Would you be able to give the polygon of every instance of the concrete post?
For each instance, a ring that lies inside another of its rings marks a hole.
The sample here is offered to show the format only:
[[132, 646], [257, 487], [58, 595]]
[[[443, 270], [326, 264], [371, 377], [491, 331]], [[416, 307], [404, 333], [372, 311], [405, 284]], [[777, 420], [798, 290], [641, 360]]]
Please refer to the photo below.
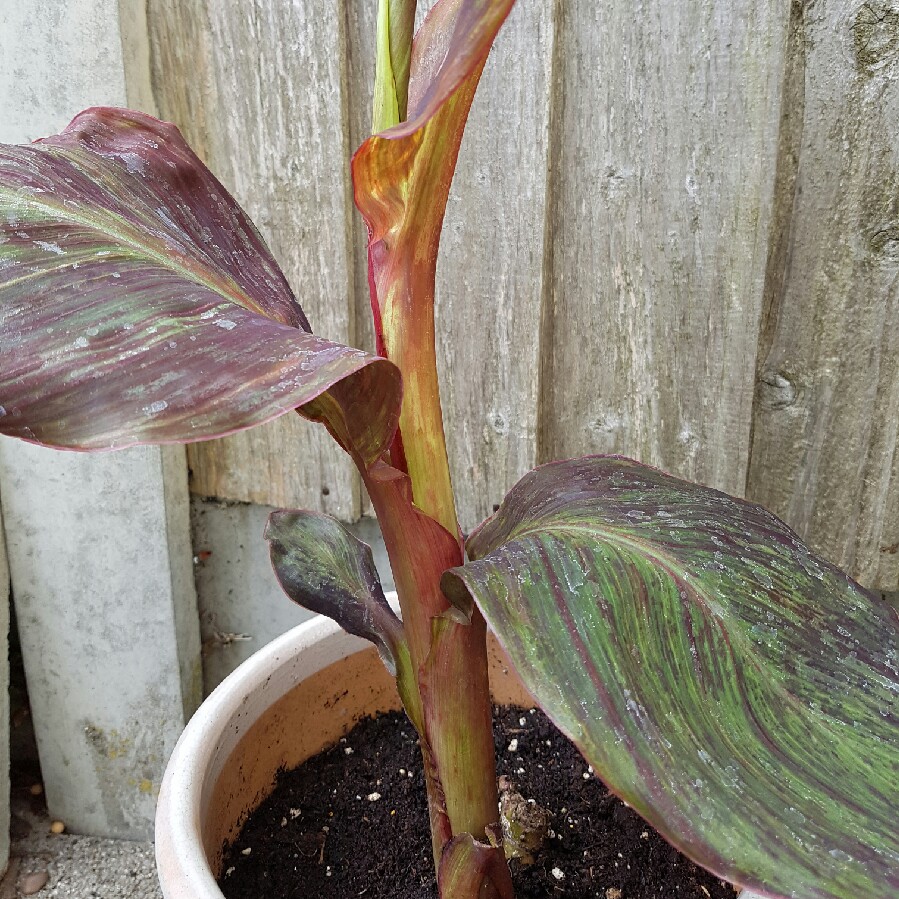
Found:
[[[141, 448], [110, 454], [63, 453], [0, 438], [0, 487], [11, 576], [29, 692], [49, 809], [77, 833], [147, 839], [151, 834], [156, 791], [167, 757], [202, 692], [199, 632], [191, 564], [186, 466], [183, 448]], [[142, 4], [125, 0], [31, 0], [0, 0], [0, 142], [23, 142], [61, 130], [80, 109], [92, 105], [147, 105], [148, 64], [140, 36]]]
[[189, 521], [183, 452], [145, 448], [98, 456], [57, 452], [4, 438], [0, 443], [0, 481], [12, 581], [28, 688], [50, 814], [78, 833], [146, 839], [151, 835], [156, 792], [165, 763], [183, 726], [200, 698], [201, 681], [198, 625], [190, 564]]

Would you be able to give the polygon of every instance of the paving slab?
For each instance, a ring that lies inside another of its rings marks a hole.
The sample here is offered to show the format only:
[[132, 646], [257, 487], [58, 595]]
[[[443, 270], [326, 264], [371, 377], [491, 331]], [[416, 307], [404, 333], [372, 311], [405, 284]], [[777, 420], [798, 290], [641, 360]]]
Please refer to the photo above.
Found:
[[[29, 895], [41, 899], [163, 899], [156, 875], [153, 844], [149, 842], [136, 842], [66, 834], [51, 833], [51, 820], [41, 797], [32, 797], [25, 787], [14, 789], [12, 804], [12, 839], [10, 865], [5, 878], [0, 881], [0, 899], [24, 899]], [[26, 892], [30, 875], [39, 875], [44, 871], [47, 875], [46, 884], [35, 893]]]

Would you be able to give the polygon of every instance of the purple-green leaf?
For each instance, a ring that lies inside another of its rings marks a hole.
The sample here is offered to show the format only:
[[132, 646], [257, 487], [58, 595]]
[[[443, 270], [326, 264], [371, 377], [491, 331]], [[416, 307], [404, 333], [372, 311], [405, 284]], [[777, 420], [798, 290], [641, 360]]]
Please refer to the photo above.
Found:
[[306, 608], [334, 619], [345, 631], [375, 643], [385, 661], [394, 673], [408, 657], [402, 623], [387, 603], [373, 559], [371, 548], [334, 519], [321, 513], [280, 510], [270, 514], [264, 536], [269, 541], [272, 565], [281, 586], [290, 599]]
[[[247, 216], [186, 144], [176, 128], [140, 113], [107, 108], [83, 112], [60, 134], [28, 146], [0, 146], [0, 432], [40, 443], [75, 449], [101, 449], [147, 443], [185, 442], [219, 436], [256, 425], [321, 397], [331, 397], [328, 423], [368, 465], [391, 440], [399, 411], [399, 374], [391, 363], [314, 336], [282, 273]], [[349, 402], [355, 405], [357, 426], [347, 425]]]
[[762, 508], [619, 457], [592, 457], [546, 465], [522, 478], [499, 508], [467, 541], [472, 563], [444, 575], [444, 591], [463, 606], [470, 592], [537, 700], [612, 788], [687, 855], [719, 875], [767, 895], [805, 899], [885, 898], [899, 896], [899, 625], [896, 610], [811, 553], [788, 527]]

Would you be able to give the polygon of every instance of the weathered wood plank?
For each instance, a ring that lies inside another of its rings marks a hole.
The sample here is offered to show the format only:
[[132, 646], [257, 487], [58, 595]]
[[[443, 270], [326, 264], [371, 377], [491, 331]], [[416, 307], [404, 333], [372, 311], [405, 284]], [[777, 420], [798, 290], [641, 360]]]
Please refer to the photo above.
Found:
[[[466, 131], [443, 230], [437, 280], [437, 336], [444, 419], [460, 521], [468, 530], [489, 514], [513, 484], [536, 463], [540, 301], [544, 247], [549, 111], [553, 34], [553, 3], [519, 3], [501, 32], [482, 79]], [[376, 4], [357, 0], [349, 4], [351, 132], [354, 147], [368, 135], [370, 125]], [[363, 228], [357, 225], [357, 311], [369, 326]], [[419, 22], [434, 2], [419, 2]]]
[[[352, 310], [351, 270], [344, 57], [344, 8], [340, 0], [307, 0], [297, 3], [148, 0], [155, 96], [162, 116], [177, 123], [191, 143], [252, 216], [293, 285], [316, 333], [343, 342], [353, 342], [355, 326]], [[195, 494], [322, 510], [349, 520], [359, 515], [359, 485], [350, 462], [323, 431], [290, 414], [265, 427], [216, 442], [191, 446], [188, 454]]]
[[[373, 89], [375, 70], [377, 4], [364, 0], [348, 0], [345, 5], [346, 15], [346, 56], [349, 146], [351, 155], [371, 133]], [[375, 353], [375, 339], [369, 294], [367, 252], [367, 230], [361, 216], [354, 206], [351, 217], [353, 260], [353, 311], [355, 322], [356, 346]], [[362, 490], [362, 515], [374, 516], [373, 508], [363, 485]]]
[[540, 454], [545, 460], [595, 452], [623, 453], [680, 475], [740, 494], [745, 486], [758, 325], [765, 278], [789, 3], [750, 0], [718, 5], [689, 0], [661, 0], [640, 6], [602, 3], [562, 3], [553, 123], [553, 263], [547, 287]]
[[[371, 133], [373, 85], [375, 75], [377, 4], [366, 0], [348, 0], [346, 7], [348, 128], [350, 152], [354, 153]], [[352, 217], [352, 232], [354, 269], [354, 310], [356, 325], [357, 346], [371, 352], [376, 351], [369, 294], [367, 254], [367, 231], [362, 217], [354, 207]]]
[[896, 202], [899, 195], [899, 12], [893, 2], [821, 2], [804, 5], [791, 41], [790, 63], [793, 74], [777, 200], [791, 221], [780, 234], [761, 337], [758, 387], [748, 483], [748, 494], [783, 517], [825, 556], [854, 574], [864, 584], [887, 591], [899, 588], [899, 213]]

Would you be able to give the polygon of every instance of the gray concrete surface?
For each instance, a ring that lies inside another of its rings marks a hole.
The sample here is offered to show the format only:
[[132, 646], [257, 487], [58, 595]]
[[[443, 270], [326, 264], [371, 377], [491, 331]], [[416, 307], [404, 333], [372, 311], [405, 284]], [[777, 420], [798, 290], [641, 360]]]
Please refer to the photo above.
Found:
[[137, 448], [113, 454], [62, 453], [5, 438], [0, 439], [0, 478], [12, 586], [33, 721], [50, 811], [78, 833], [133, 839], [151, 837], [156, 796], [169, 755], [201, 695], [199, 630], [192, 579], [186, 473], [182, 448]]
[[28, 141], [57, 132], [80, 110], [92, 104], [130, 106], [152, 113], [154, 108], [146, 108], [151, 99], [148, 52], [141, 47], [140, 30], [147, 30], [140, 0], [0, 0], [0, 130], [2, 143]]
[[[7, 440], [0, 445], [0, 467], [10, 567], [32, 709], [50, 808], [80, 832], [127, 837], [150, 836], [156, 791], [167, 757], [202, 690], [199, 633], [191, 565], [185, 460], [182, 448], [150, 448], [100, 455], [58, 453]], [[135, 106], [149, 103], [149, 56], [140, 35], [140, 0], [0, 0], [0, 142], [20, 143], [60, 131], [80, 109], [94, 105]]]
[[[0, 881], [0, 899], [19, 899], [31, 895], [41, 899], [162, 899], [156, 876], [152, 844], [148, 842], [131, 842], [65, 834], [55, 835], [50, 832], [50, 821], [41, 797], [30, 797], [26, 786], [16, 790], [13, 797], [12, 820], [13, 837], [9, 870]], [[47, 881], [43, 888], [32, 895], [23, 891], [28, 885], [29, 875], [39, 875], [46, 871]]]

